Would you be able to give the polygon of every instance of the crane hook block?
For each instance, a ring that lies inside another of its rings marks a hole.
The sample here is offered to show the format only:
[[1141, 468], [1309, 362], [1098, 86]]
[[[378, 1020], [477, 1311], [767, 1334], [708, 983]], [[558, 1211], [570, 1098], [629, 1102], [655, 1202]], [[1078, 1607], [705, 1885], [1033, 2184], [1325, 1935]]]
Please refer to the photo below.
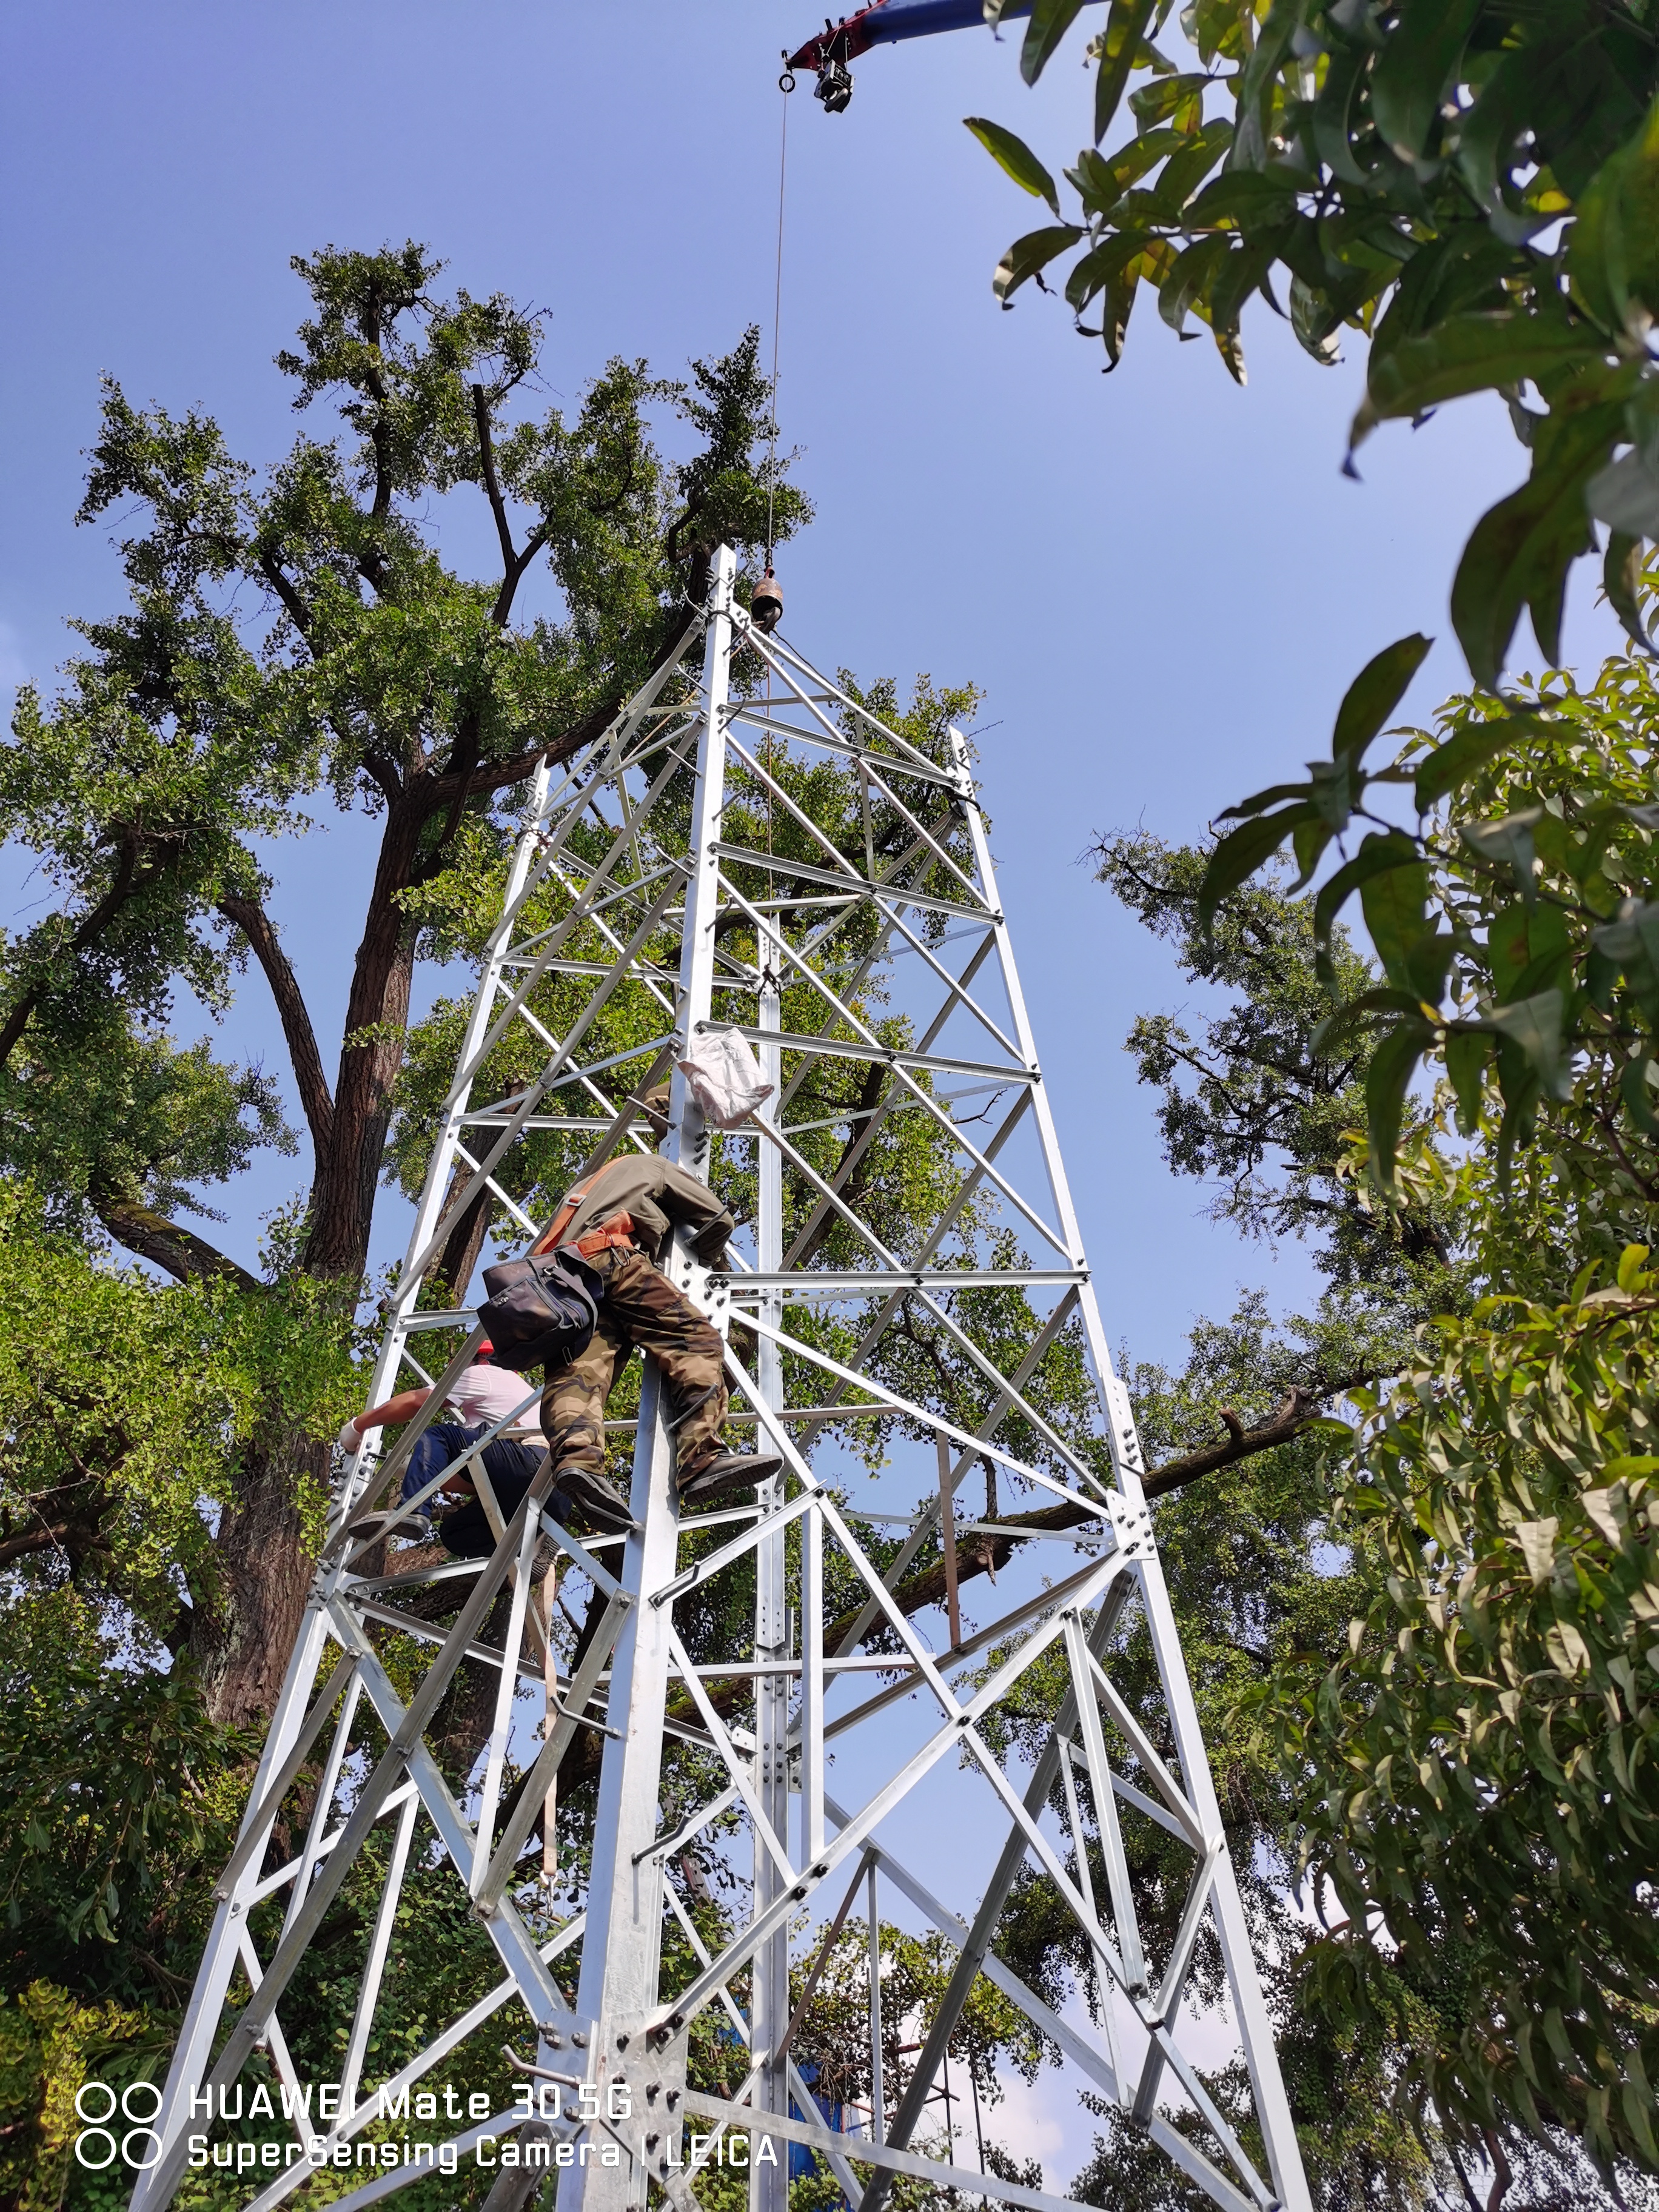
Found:
[[755, 626], [764, 634], [769, 634], [776, 628], [781, 618], [783, 605], [782, 593], [772, 568], [769, 565], [751, 593], [750, 615]]

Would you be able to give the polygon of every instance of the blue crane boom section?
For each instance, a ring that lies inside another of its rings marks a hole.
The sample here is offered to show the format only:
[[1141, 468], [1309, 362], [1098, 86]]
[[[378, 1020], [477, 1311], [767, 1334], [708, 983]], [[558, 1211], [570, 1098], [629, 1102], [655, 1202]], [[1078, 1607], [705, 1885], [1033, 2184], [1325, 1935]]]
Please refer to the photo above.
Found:
[[[847, 63], [874, 46], [984, 24], [983, 0], [874, 0], [874, 3], [815, 35], [788, 58], [789, 67], [820, 70], [829, 59]], [[1005, 21], [1030, 15], [1034, 0], [1010, 0], [1001, 13]]]

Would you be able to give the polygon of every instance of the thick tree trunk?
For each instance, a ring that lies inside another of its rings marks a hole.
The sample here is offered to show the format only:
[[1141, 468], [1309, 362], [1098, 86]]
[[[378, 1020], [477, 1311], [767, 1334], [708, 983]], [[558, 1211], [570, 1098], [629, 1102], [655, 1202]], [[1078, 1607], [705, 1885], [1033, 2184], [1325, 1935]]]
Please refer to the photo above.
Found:
[[500, 1210], [492, 1194], [486, 1189], [480, 1192], [453, 1223], [433, 1272], [447, 1287], [452, 1304], [462, 1304], [488, 1235]]
[[[310, 1114], [315, 1152], [309, 1233], [301, 1263], [306, 1274], [355, 1289], [366, 1267], [375, 1196], [410, 1012], [416, 930], [399, 909], [395, 895], [415, 879], [422, 823], [428, 811], [423, 796], [394, 806], [387, 820], [354, 969], [335, 1095], [329, 1112]], [[295, 1435], [280, 1403], [268, 1407], [236, 1478], [234, 1496], [216, 1540], [218, 1594], [193, 1622], [189, 1644], [213, 1717], [225, 1725], [249, 1725], [266, 1717], [274, 1704], [302, 1616], [313, 1564], [303, 1543], [296, 1498], [303, 1475], [326, 1482], [330, 1445]]]
[[330, 1452], [327, 1443], [301, 1438], [283, 1426], [251, 1443], [235, 1476], [234, 1495], [222, 1518], [215, 1548], [219, 1588], [211, 1600], [197, 1608], [188, 1644], [211, 1717], [222, 1726], [252, 1726], [266, 1718], [275, 1703], [303, 1614], [313, 1563], [304, 1544], [295, 1497], [303, 1474], [325, 1481]]
[[[275, 945], [261, 948], [255, 933], [264, 927], [256, 909], [223, 909], [245, 931], [272, 976], [279, 1001], [291, 984], [293, 1005], [282, 1010], [311, 1127], [315, 1158], [303, 1273], [344, 1286], [360, 1282], [364, 1271], [396, 1081], [403, 1063], [418, 933], [397, 900], [433, 863], [421, 855], [422, 830], [439, 807], [458, 814], [471, 786], [495, 790], [529, 775], [540, 755], [529, 752], [518, 761], [445, 777], [418, 774], [391, 800], [353, 973], [334, 1097], [327, 1101], [302, 1000]], [[222, 1591], [214, 1609], [193, 1621], [189, 1643], [216, 1718], [234, 1725], [257, 1720], [270, 1713], [301, 1619], [312, 1565], [302, 1547], [295, 1498], [302, 1474], [327, 1479], [328, 1445], [295, 1438], [276, 1405], [269, 1408], [269, 1445], [247, 1455], [216, 1547]], [[493, 1202], [471, 1207], [452, 1229], [441, 1269], [458, 1297], [463, 1294], [495, 1209]], [[556, 760], [574, 751], [609, 721], [617, 702], [605, 702], [545, 750]], [[469, 1709], [457, 1720], [462, 1738], [474, 1719]], [[677, 614], [670, 618], [677, 639], [684, 627]]]
[[319, 1148], [312, 1194], [311, 1225], [302, 1264], [307, 1273], [329, 1279], [359, 1277], [366, 1264], [376, 1189], [391, 1115], [393, 1087], [402, 1064], [412, 988], [417, 931], [396, 901], [414, 879], [420, 830], [427, 809], [404, 799], [388, 817], [354, 969], [328, 1141]]

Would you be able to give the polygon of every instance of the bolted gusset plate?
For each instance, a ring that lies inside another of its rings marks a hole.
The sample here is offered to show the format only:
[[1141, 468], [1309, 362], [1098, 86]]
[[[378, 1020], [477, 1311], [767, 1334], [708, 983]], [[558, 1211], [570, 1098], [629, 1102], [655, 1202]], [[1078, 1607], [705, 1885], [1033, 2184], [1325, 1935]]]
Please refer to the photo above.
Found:
[[[709, 605], [661, 671], [593, 744], [539, 776], [451, 1063], [412, 1069], [425, 1177], [369, 1397], [433, 1382], [433, 1398], [382, 1456], [374, 1437], [343, 1474], [305, 1622], [219, 1903], [134, 2212], [160, 2212], [184, 2177], [205, 2099], [257, 2068], [291, 2091], [293, 2160], [250, 2179], [245, 2202], [267, 2212], [385, 2138], [470, 2055], [536, 2035], [532, 2092], [437, 2124], [455, 2157], [495, 2156], [528, 2122], [551, 2129], [562, 2212], [643, 2205], [653, 2186], [689, 2212], [705, 2168], [765, 2139], [748, 2172], [753, 2212], [784, 2212], [791, 2142], [869, 2212], [900, 2177], [1035, 2208], [1072, 2200], [941, 2156], [933, 2094], [968, 2008], [988, 1987], [1219, 2207], [1308, 2212], [1309, 2198], [1145, 1496], [1133, 1413], [1110, 1363], [963, 740], [924, 693], [910, 713], [859, 696], [747, 622], [723, 550]], [[644, 1097], [670, 1080], [665, 1153], [726, 1192], [740, 1225], [718, 1273], [676, 1243], [664, 1266], [724, 1339], [732, 1432], [784, 1462], [750, 1498], [682, 1520], [654, 1370], [607, 1425], [631, 1466], [631, 1534], [580, 1537], [551, 1514], [552, 1469], [504, 1516], [470, 1447], [495, 1546], [483, 1561], [388, 1550], [371, 1520], [482, 1333], [465, 1299], [481, 1208], [506, 1243], [533, 1236], [580, 1170], [660, 1141]], [[346, 1896], [358, 1900], [357, 1996], [333, 2110], [306, 2110], [299, 2053], [319, 1935]], [[842, 1978], [860, 1924], [869, 2025], [861, 2118], [830, 2124], [803, 2071], [821, 1978]], [[420, 1962], [421, 1918], [472, 1930], [483, 1970], [385, 2078], [370, 2057]], [[1011, 1901], [1035, 1879], [1072, 1930], [1089, 2003], [1058, 2014], [997, 1954]], [[738, 1030], [774, 1089], [740, 1129], [708, 1128], [680, 1065], [712, 1026]], [[936, 1936], [955, 1965], [914, 2023], [900, 2075], [884, 1994], [884, 1924]], [[1198, 2059], [1192, 1985], [1198, 1961], [1231, 2008], [1249, 2087], [1224, 2107]], [[541, 1882], [532, 1841], [571, 1802], [592, 1809], [590, 1872], [568, 1893]], [[336, 2203], [367, 2205], [430, 2171], [385, 2161]], [[535, 2099], [580, 2076], [589, 2095], [551, 2115]], [[1111, 1280], [1126, 1297], [1144, 1255], [1117, 1251]]]

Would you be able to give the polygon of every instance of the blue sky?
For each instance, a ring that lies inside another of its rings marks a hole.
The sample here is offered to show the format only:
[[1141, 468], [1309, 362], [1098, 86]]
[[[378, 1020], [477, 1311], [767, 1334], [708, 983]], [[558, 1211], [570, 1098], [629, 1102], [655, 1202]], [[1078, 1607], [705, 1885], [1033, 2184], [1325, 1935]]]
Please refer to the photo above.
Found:
[[[1169, 1176], [1121, 1041], [1137, 1011], [1181, 1003], [1180, 978], [1076, 861], [1096, 832], [1127, 825], [1193, 838], [1224, 805], [1323, 750], [1344, 684], [1374, 650], [1413, 628], [1440, 638], [1410, 701], [1424, 712], [1462, 675], [1444, 611], [1455, 550], [1480, 508], [1519, 480], [1524, 459], [1496, 404], [1468, 403], [1370, 441], [1358, 484], [1339, 473], [1359, 362], [1320, 370], [1260, 305], [1247, 314], [1248, 390], [1231, 384], [1208, 338], [1182, 345], [1142, 301], [1124, 366], [1109, 379], [1061, 308], [1029, 289], [1003, 314], [988, 279], [1007, 240], [1042, 218], [961, 126], [986, 113], [1023, 132], [1058, 167], [1082, 142], [1089, 85], [1065, 52], [1034, 94], [1018, 78], [1018, 44], [973, 32], [864, 57], [849, 112], [825, 118], [804, 81], [791, 103], [780, 410], [819, 518], [783, 563], [790, 633], [823, 665], [981, 684], [984, 786], [1006, 895], [1109, 1330], [1142, 1356], [1174, 1358], [1194, 1316], [1227, 1310], [1241, 1285], [1263, 1283], [1281, 1308], [1313, 1287], [1301, 1256], [1245, 1247], [1202, 1218], [1203, 1192]], [[0, 25], [0, 242], [9, 317], [0, 489], [0, 680], [50, 682], [70, 643], [63, 619], [112, 610], [120, 583], [103, 529], [72, 526], [102, 370], [118, 375], [133, 400], [211, 410], [249, 459], [276, 457], [296, 428], [272, 359], [302, 311], [290, 253], [416, 236], [447, 259], [451, 281], [510, 293], [547, 311], [549, 385], [568, 400], [612, 353], [642, 354], [669, 374], [772, 315], [781, 100], [776, 56], [818, 21], [799, 0], [590, 7], [343, 0], [259, 9], [149, 0], [143, 9], [64, 0]], [[374, 834], [359, 817], [283, 849], [276, 908], [331, 1058]], [[251, 1257], [261, 1215], [296, 1187], [301, 1164], [273, 1158], [231, 1194], [228, 1244]], [[280, 1067], [280, 1042], [259, 980], [250, 977], [222, 1044]], [[1585, 570], [1572, 587], [1568, 653], [1588, 663], [1613, 640]], [[13, 857], [0, 876], [0, 921], [21, 921], [41, 890]], [[404, 1216], [386, 1199], [376, 1253], [401, 1250]], [[458, 558], [482, 538], [446, 514]]]

